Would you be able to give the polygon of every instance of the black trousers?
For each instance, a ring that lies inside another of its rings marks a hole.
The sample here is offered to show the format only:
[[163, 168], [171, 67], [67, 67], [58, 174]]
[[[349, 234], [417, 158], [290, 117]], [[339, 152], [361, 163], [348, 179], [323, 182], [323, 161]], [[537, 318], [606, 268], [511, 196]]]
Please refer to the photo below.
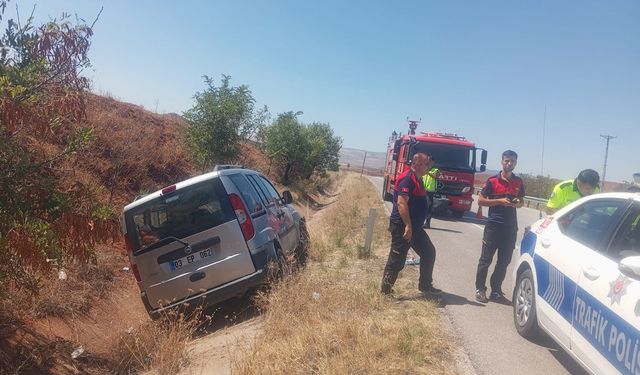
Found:
[[501, 286], [506, 274], [507, 268], [511, 261], [517, 235], [517, 227], [513, 226], [503, 226], [490, 223], [486, 223], [482, 243], [482, 250], [477, 269], [476, 280], [476, 289], [485, 291], [487, 289], [485, 284], [489, 268], [497, 249], [497, 260], [495, 268], [490, 280], [490, 284], [492, 291], [502, 292]]
[[427, 216], [425, 221], [425, 225], [426, 224], [430, 223], [432, 216], [432, 210], [434, 198], [434, 192], [427, 192], [428, 199], [429, 205], [427, 212]]
[[433, 281], [432, 277], [436, 254], [435, 248], [425, 231], [420, 227], [422, 223], [418, 223], [412, 230], [412, 237], [409, 242], [403, 238], [405, 227], [404, 223], [390, 223], [389, 230], [391, 233], [391, 247], [388, 259], [384, 270], [381, 291], [386, 294], [390, 293], [392, 287], [397, 279], [399, 273], [404, 267], [408, 251], [410, 247], [420, 256], [420, 272], [418, 284], [420, 290], [424, 290], [431, 286]]

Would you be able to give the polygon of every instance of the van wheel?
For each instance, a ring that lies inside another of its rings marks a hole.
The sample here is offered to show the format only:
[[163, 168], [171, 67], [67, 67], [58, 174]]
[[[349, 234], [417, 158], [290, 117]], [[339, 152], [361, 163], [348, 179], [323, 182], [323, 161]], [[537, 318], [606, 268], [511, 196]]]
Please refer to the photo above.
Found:
[[290, 266], [286, 256], [281, 249], [278, 244], [275, 244], [276, 259], [272, 260], [268, 266], [268, 274], [270, 280], [280, 280], [290, 274]]
[[299, 242], [297, 246], [295, 251], [296, 259], [296, 263], [298, 267], [302, 267], [306, 266], [307, 261], [308, 257], [310, 238], [308, 231], [306, 227], [306, 223], [304, 221], [300, 221], [299, 228], [300, 226], [300, 235]]
[[530, 339], [536, 337], [539, 332], [537, 321], [535, 300], [536, 301], [535, 287], [531, 270], [527, 269], [518, 276], [516, 287], [513, 293], [513, 316], [516, 329], [521, 336]]

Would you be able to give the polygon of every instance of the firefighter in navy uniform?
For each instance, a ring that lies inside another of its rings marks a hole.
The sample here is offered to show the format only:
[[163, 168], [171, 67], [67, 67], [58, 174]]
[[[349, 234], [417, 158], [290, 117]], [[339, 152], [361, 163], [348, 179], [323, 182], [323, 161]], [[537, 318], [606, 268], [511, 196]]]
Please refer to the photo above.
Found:
[[420, 256], [420, 266], [418, 287], [421, 292], [431, 294], [438, 294], [442, 291], [434, 287], [432, 277], [436, 253], [434, 246], [422, 227], [425, 220], [429, 205], [426, 191], [420, 178], [431, 168], [433, 163], [429, 155], [425, 153], [419, 152], [413, 156], [411, 168], [399, 176], [396, 181], [393, 200], [393, 210], [390, 216], [391, 247], [388, 259], [384, 271], [381, 289], [383, 294], [391, 294], [393, 286], [400, 272], [404, 267], [408, 251], [410, 247]]
[[497, 250], [497, 259], [494, 271], [490, 279], [491, 291], [490, 298], [496, 300], [504, 300], [504, 294], [501, 288], [515, 245], [518, 229], [516, 208], [522, 207], [525, 190], [522, 180], [512, 172], [517, 164], [517, 155], [514, 151], [508, 150], [503, 152], [501, 161], [502, 169], [497, 175], [489, 178], [485, 183], [479, 196], [478, 205], [489, 207], [488, 217], [485, 225], [482, 243], [482, 250], [477, 269], [476, 280], [476, 292], [475, 297], [477, 301], [485, 303], [489, 300], [486, 295], [486, 279], [489, 267]]

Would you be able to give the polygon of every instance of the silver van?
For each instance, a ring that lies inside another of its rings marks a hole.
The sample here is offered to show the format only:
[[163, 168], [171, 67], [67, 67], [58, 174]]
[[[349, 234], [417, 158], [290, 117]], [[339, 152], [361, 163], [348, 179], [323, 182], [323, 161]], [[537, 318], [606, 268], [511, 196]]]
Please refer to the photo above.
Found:
[[258, 172], [240, 168], [216, 167], [213, 172], [194, 177], [167, 187], [136, 200], [124, 208], [122, 228], [133, 273], [140, 287], [142, 300], [151, 317], [156, 319], [163, 310], [186, 304], [190, 307], [213, 304], [243, 294], [249, 289], [266, 281], [269, 268], [281, 269], [291, 259], [302, 266], [306, 261], [309, 238], [304, 219], [291, 205], [292, 197], [290, 191], [284, 191], [281, 196], [270, 181]]

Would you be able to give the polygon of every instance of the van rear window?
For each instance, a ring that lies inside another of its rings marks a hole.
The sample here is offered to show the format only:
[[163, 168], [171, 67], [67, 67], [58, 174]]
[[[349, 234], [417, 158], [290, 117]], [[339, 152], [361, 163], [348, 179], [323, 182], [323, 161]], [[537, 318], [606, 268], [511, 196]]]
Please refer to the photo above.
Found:
[[169, 237], [184, 238], [213, 227], [235, 219], [236, 218], [220, 179], [217, 178], [203, 182], [184, 188], [179, 189], [165, 196], [162, 196], [130, 210], [124, 215], [127, 227], [127, 232], [130, 238], [134, 252], [143, 249], [164, 238]]

